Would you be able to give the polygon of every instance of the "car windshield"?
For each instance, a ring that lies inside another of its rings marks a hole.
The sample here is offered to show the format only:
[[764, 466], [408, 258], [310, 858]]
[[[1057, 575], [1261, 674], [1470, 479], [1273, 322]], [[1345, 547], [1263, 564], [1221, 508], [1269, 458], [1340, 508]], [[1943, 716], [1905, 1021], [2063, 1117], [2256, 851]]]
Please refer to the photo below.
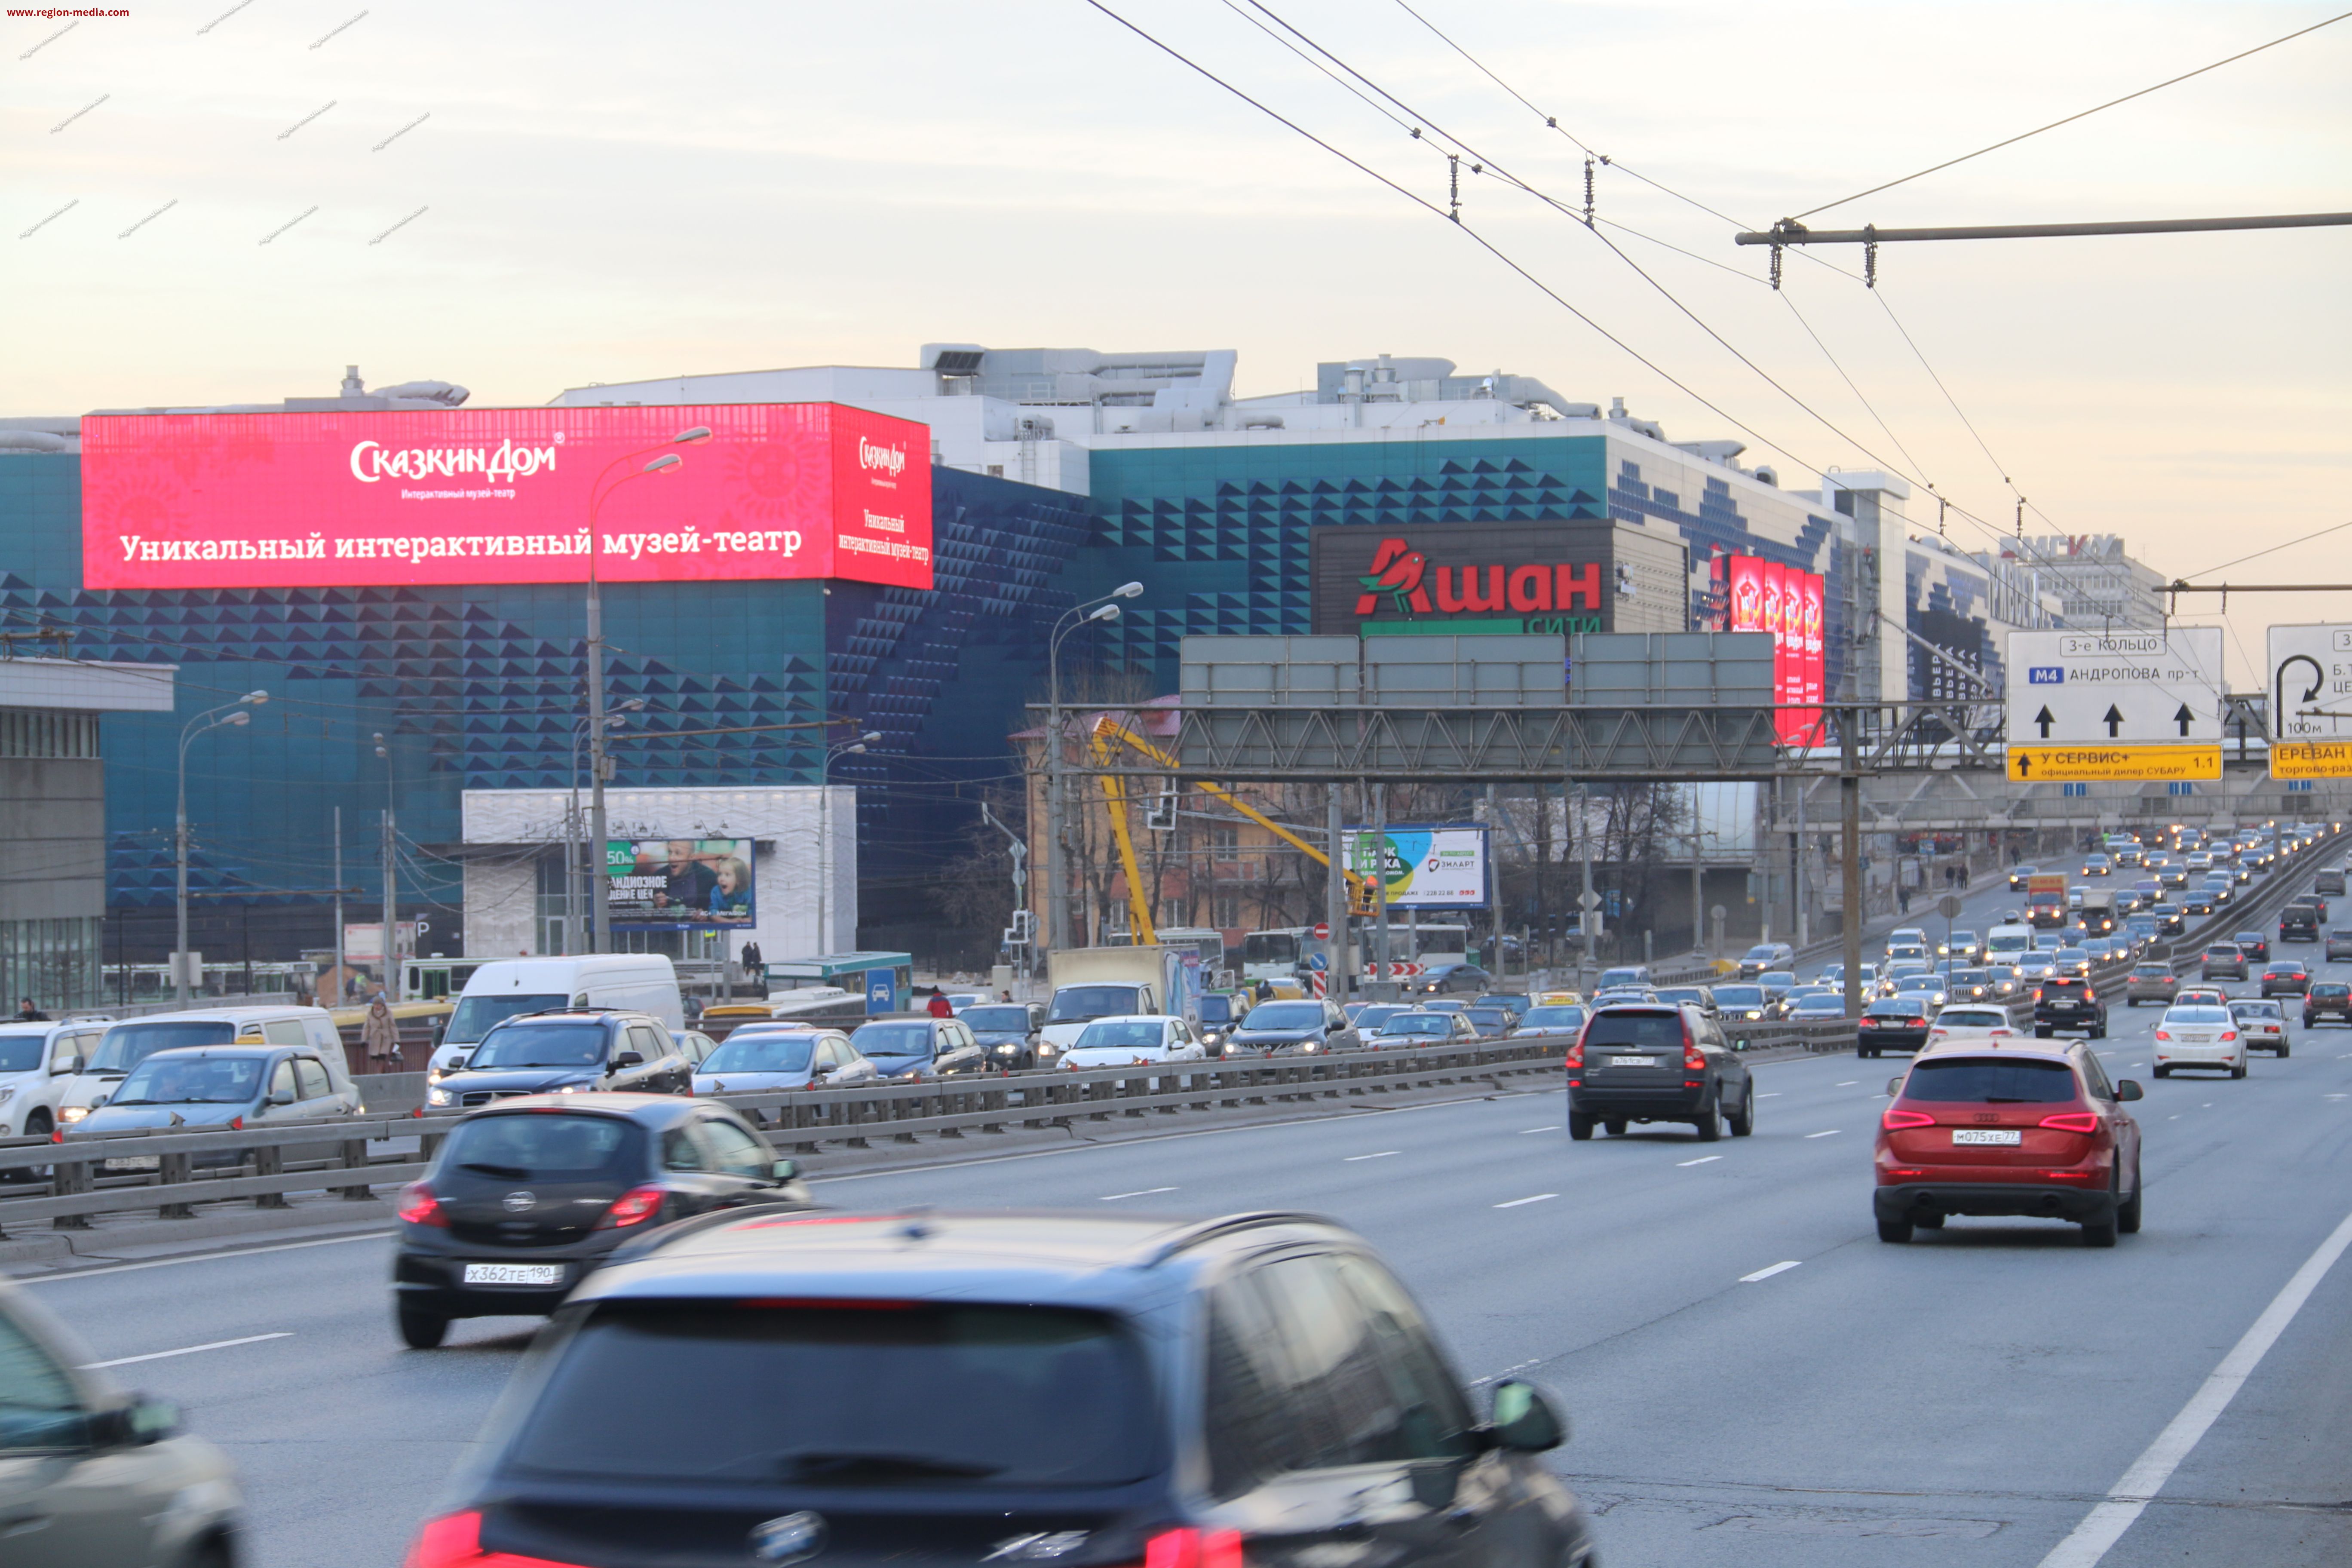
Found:
[[481, 1114], [460, 1121], [442, 1148], [436, 1172], [460, 1171], [503, 1181], [590, 1181], [602, 1177], [625, 1180], [641, 1165], [642, 1131], [635, 1123], [620, 1117], [531, 1111]]
[[1656, 990], [1654, 994], [1661, 1002], [1685, 1003], [1696, 1005], [1704, 1005], [1705, 998], [1701, 991], [1694, 987], [1674, 987]]
[[256, 1099], [267, 1059], [254, 1057], [162, 1057], [147, 1059], [128, 1077], [110, 1105], [220, 1103], [243, 1105]]
[[1244, 1022], [1244, 1027], [1254, 1030], [1263, 1029], [1284, 1030], [1305, 1029], [1320, 1026], [1323, 1016], [1321, 1004], [1308, 1002], [1277, 1002], [1263, 1003], [1249, 1013]]
[[1085, 1022], [1107, 1016], [1136, 1011], [1138, 987], [1130, 985], [1095, 984], [1065, 986], [1055, 993], [1048, 1021], [1057, 1023]]
[[1939, 1015], [1937, 1021], [1941, 1027], [1991, 1027], [2007, 1026], [2009, 1021], [2006, 1013], [1998, 1009], [1978, 1008], [1950, 1008]]
[[1444, 1037], [1452, 1033], [1452, 1025], [1447, 1016], [1439, 1014], [1418, 1014], [1405, 1013], [1393, 1016], [1381, 1025], [1379, 1033], [1391, 1036]]
[[1521, 1031], [1580, 1027], [1588, 1015], [1586, 1008], [1571, 1005], [1532, 1007], [1521, 1020]]
[[1718, 1008], [1727, 1007], [1745, 1008], [1761, 1006], [1766, 997], [1761, 986], [1743, 985], [1716, 986], [1714, 993]]
[[928, 1055], [931, 1047], [931, 1025], [920, 1022], [885, 1022], [863, 1025], [851, 1035], [852, 1044], [868, 1057], [903, 1058]]
[[1027, 1034], [1029, 1027], [1029, 1013], [1025, 1005], [990, 1005], [971, 1006], [959, 1016], [974, 1032]]
[[481, 1041], [496, 1025], [519, 1015], [548, 1011], [564, 1006], [570, 998], [561, 994], [465, 994], [457, 1003], [443, 1036], [445, 1045], [472, 1044]]
[[1106, 1021], [1090, 1024], [1078, 1037], [1074, 1048], [1081, 1050], [1108, 1048], [1160, 1048], [1164, 1043], [1163, 1026], [1155, 1021]]
[[1990, 977], [1987, 970], [1971, 968], [1954, 971], [1950, 977], [1955, 984], [1980, 985], [1988, 983]]
[[1496, 1030], [1507, 1026], [1512, 1016], [1506, 1008], [1473, 1007], [1465, 1010], [1465, 1015], [1475, 1028], [1483, 1031]]
[[1843, 1003], [1842, 998], [1832, 994], [1802, 997], [1792, 1010], [1791, 1016], [1816, 1014], [1833, 1016], [1843, 1016]]
[[1225, 1025], [1233, 1022], [1234, 1016], [1234, 999], [1227, 994], [1213, 993], [1202, 996], [1199, 1005], [1199, 1018], [1203, 1025]]
[[600, 1022], [527, 1022], [504, 1023], [492, 1030], [469, 1058], [469, 1069], [597, 1066], [604, 1061], [606, 1030]]
[[2312, 999], [2329, 998], [2352, 994], [2352, 985], [2345, 983], [2315, 983], [2311, 986], [2308, 995]]
[[109, 1029], [87, 1067], [95, 1072], [127, 1072], [156, 1052], [169, 1048], [227, 1044], [234, 1039], [237, 1026], [229, 1020], [181, 1020], [119, 1024]]
[[1915, 1017], [1920, 1011], [1915, 1001], [1888, 997], [1873, 1001], [1864, 1009], [1866, 1016], [1885, 1017], [1888, 1016]]
[[773, 1033], [748, 1035], [738, 1033], [720, 1044], [701, 1064], [700, 1071], [706, 1074], [730, 1071], [793, 1073], [804, 1072], [809, 1067], [816, 1038], [814, 1035]]
[[1680, 1049], [1685, 1047], [1685, 1025], [1679, 1011], [1622, 1009], [1610, 1009], [1596, 1015], [1582, 1038], [1586, 1046], [1625, 1046]]
[[2243, 1017], [2274, 1018], [2282, 1016], [2279, 1005], [2273, 1002], [2252, 1001], [2231, 1002], [2229, 1009], [2233, 1016]]
[[2171, 972], [2168, 965], [2159, 963], [2145, 963], [2136, 966], [2133, 972], [2133, 978], [2171, 978]]
[[[865, 1300], [837, 1308], [766, 1301], [660, 1301], [604, 1303], [558, 1351], [541, 1394], [507, 1452], [506, 1464], [524, 1473], [690, 1488], [1107, 1488], [1141, 1480], [1160, 1462], [1155, 1395], [1140, 1347], [1107, 1314], [1057, 1308]], [[680, 1398], [680, 1391], [765, 1390], [760, 1398]]]
[[1914, 1101], [1984, 1104], [2069, 1102], [2077, 1099], [2074, 1071], [2066, 1063], [2016, 1058], [1930, 1058], [1916, 1064], [1904, 1085], [1901, 1099]]
[[0, 1034], [0, 1073], [31, 1072], [40, 1067], [47, 1032], [45, 1028], [37, 1031], [12, 1034]]
[[1941, 989], [1942, 982], [1936, 976], [1929, 974], [1915, 974], [1901, 977], [1896, 983], [1896, 990], [1906, 993], [1927, 993]]
[[2217, 1005], [2176, 1006], [2167, 1012], [2162, 1021], [2164, 1025], [2183, 1024], [2205, 1025], [2229, 1023], [2232, 1019], [2226, 1006]]
[[1390, 1004], [1365, 1005], [1356, 1014], [1354, 1021], [1360, 1031], [1383, 1027], [1387, 1021], [1408, 1010], [1400, 1005]]
[[1615, 985], [1640, 985], [1647, 983], [1647, 978], [1643, 970], [1636, 968], [1616, 968], [1604, 971], [1600, 977], [1599, 985], [1603, 988]]

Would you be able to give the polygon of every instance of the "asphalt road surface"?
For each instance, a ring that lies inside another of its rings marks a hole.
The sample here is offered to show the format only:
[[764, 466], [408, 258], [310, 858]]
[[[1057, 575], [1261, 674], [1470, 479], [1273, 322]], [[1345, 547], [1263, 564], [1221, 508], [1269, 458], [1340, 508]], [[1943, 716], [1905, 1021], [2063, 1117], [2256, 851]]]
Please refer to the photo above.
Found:
[[[1570, 1144], [1559, 1091], [1512, 1094], [1309, 1123], [1219, 1130], [818, 1183], [821, 1198], [843, 1205], [1115, 1206], [1183, 1215], [1280, 1206], [1331, 1214], [1370, 1237], [1422, 1297], [1472, 1380], [1528, 1375], [1560, 1394], [1576, 1432], [1553, 1460], [1591, 1507], [1606, 1563], [1815, 1567], [1822, 1563], [2150, 1568], [2158, 1563], [2345, 1564], [2352, 1548], [2352, 1262], [2323, 1268], [2352, 1231], [2352, 1029], [2296, 1030], [2291, 1060], [2255, 1057], [2249, 1079], [2151, 1077], [2146, 1047], [2159, 1010], [2114, 1008], [2109, 1071], [2145, 1084], [2147, 1228], [2109, 1252], [2083, 1249], [2070, 1226], [1961, 1218], [1902, 1247], [1875, 1240], [1868, 1205], [1870, 1143], [1894, 1061], [1833, 1057], [1760, 1065], [1758, 1133], [1702, 1147], [1682, 1128]], [[389, 1321], [383, 1238], [287, 1245], [42, 1279], [35, 1287], [126, 1383], [181, 1402], [194, 1427], [229, 1449], [249, 1491], [255, 1568], [392, 1565], [495, 1395], [533, 1325], [510, 1319], [459, 1323], [441, 1352], [399, 1349]]]

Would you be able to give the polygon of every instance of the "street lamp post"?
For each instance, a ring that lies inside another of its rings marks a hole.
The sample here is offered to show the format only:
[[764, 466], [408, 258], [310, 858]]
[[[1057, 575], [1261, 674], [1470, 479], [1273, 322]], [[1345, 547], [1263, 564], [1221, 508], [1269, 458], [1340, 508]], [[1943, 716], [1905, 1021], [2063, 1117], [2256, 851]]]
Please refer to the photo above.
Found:
[[822, 956], [834, 951], [828, 941], [827, 925], [832, 865], [829, 814], [831, 765], [838, 756], [865, 752], [868, 745], [885, 738], [880, 731], [866, 731], [856, 740], [828, 746], [820, 776], [818, 846], [818, 893], [816, 944]]
[[1067, 890], [1063, 845], [1066, 808], [1063, 761], [1063, 720], [1058, 678], [1058, 650], [1064, 639], [1084, 625], [1117, 620], [1120, 611], [1114, 600], [1133, 598], [1144, 592], [1140, 582], [1128, 582], [1108, 595], [1073, 605], [1056, 621], [1049, 639], [1049, 720], [1046, 755], [1047, 773], [1047, 802], [1046, 883], [1049, 949], [1058, 951], [1070, 946]]
[[216, 728], [247, 726], [251, 719], [247, 706], [268, 702], [270, 694], [258, 689], [241, 697], [234, 703], [223, 705], [196, 715], [184, 728], [178, 749], [174, 848], [176, 882], [175, 907], [175, 952], [173, 961], [176, 1002], [184, 1007], [192, 998], [188, 958], [188, 876], [189, 837], [185, 783], [185, 760], [189, 745], [195, 737]]
[[382, 829], [382, 950], [383, 965], [380, 988], [389, 1003], [399, 1001], [396, 941], [396, 827], [394, 811], [394, 762], [384, 732], [373, 733], [375, 755], [386, 761], [386, 799]]
[[[593, 916], [581, 907], [600, 898], [604, 878], [600, 877], [602, 845], [591, 856], [583, 827], [580, 800], [580, 748], [590, 723], [584, 717], [573, 724], [570, 773], [571, 795], [565, 827], [565, 883], [564, 950], [567, 956], [586, 951], [583, 944], [583, 923], [593, 929]], [[628, 713], [645, 709], [646, 699], [632, 699], [618, 704], [607, 719], [608, 729], [625, 724]]]
[[[588, 573], [585, 607], [590, 755], [592, 791], [590, 837], [592, 862], [600, 868], [606, 832], [604, 791], [611, 771], [605, 742], [606, 720], [603, 679], [603, 639], [596, 525], [601, 508], [621, 486], [638, 477], [677, 468], [684, 460], [674, 452], [666, 452], [607, 486], [603, 481], [614, 468], [661, 449], [651, 447], [614, 459], [592, 485], [588, 523]], [[610, 950], [609, 913], [606, 900], [592, 898], [592, 952], [603, 952]], [[677, 434], [667, 446], [696, 445], [709, 440], [713, 432], [700, 425]]]

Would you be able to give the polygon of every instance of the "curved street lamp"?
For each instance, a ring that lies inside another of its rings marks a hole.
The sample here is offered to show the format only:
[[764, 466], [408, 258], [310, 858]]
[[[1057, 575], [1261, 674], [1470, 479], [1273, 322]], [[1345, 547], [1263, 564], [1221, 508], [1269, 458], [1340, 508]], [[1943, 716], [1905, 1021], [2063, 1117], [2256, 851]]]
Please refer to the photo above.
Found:
[[184, 1006], [190, 1003], [192, 984], [188, 959], [188, 861], [189, 837], [185, 783], [185, 761], [189, 745], [194, 738], [216, 729], [247, 726], [250, 721], [249, 707], [266, 703], [270, 696], [264, 689], [247, 692], [232, 703], [221, 705], [193, 717], [184, 728], [178, 745], [174, 847], [175, 868], [175, 951], [173, 960], [176, 1002]]
[[1068, 906], [1062, 847], [1066, 807], [1063, 761], [1064, 740], [1062, 710], [1058, 679], [1058, 650], [1064, 639], [1084, 626], [1118, 620], [1121, 609], [1113, 601], [1138, 597], [1144, 592], [1141, 582], [1130, 581], [1105, 595], [1074, 605], [1056, 620], [1049, 638], [1049, 721], [1046, 755], [1048, 796], [1047, 803], [1046, 882], [1049, 950], [1069, 947]]

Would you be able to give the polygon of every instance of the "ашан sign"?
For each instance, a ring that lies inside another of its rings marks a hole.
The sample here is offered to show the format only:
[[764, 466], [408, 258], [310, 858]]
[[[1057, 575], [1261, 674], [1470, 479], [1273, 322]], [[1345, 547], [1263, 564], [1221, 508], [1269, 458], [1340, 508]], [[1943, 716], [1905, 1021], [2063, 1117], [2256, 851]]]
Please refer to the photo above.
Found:
[[[1617, 630], [1616, 611], [1622, 599], [1614, 524], [1564, 521], [1548, 523], [1318, 527], [1310, 533], [1314, 632], [1322, 635], [1349, 635], [1401, 623], [1423, 623], [1433, 631], [1498, 631], [1576, 634]], [[1681, 546], [1661, 545], [1669, 584], [1681, 574]]]

